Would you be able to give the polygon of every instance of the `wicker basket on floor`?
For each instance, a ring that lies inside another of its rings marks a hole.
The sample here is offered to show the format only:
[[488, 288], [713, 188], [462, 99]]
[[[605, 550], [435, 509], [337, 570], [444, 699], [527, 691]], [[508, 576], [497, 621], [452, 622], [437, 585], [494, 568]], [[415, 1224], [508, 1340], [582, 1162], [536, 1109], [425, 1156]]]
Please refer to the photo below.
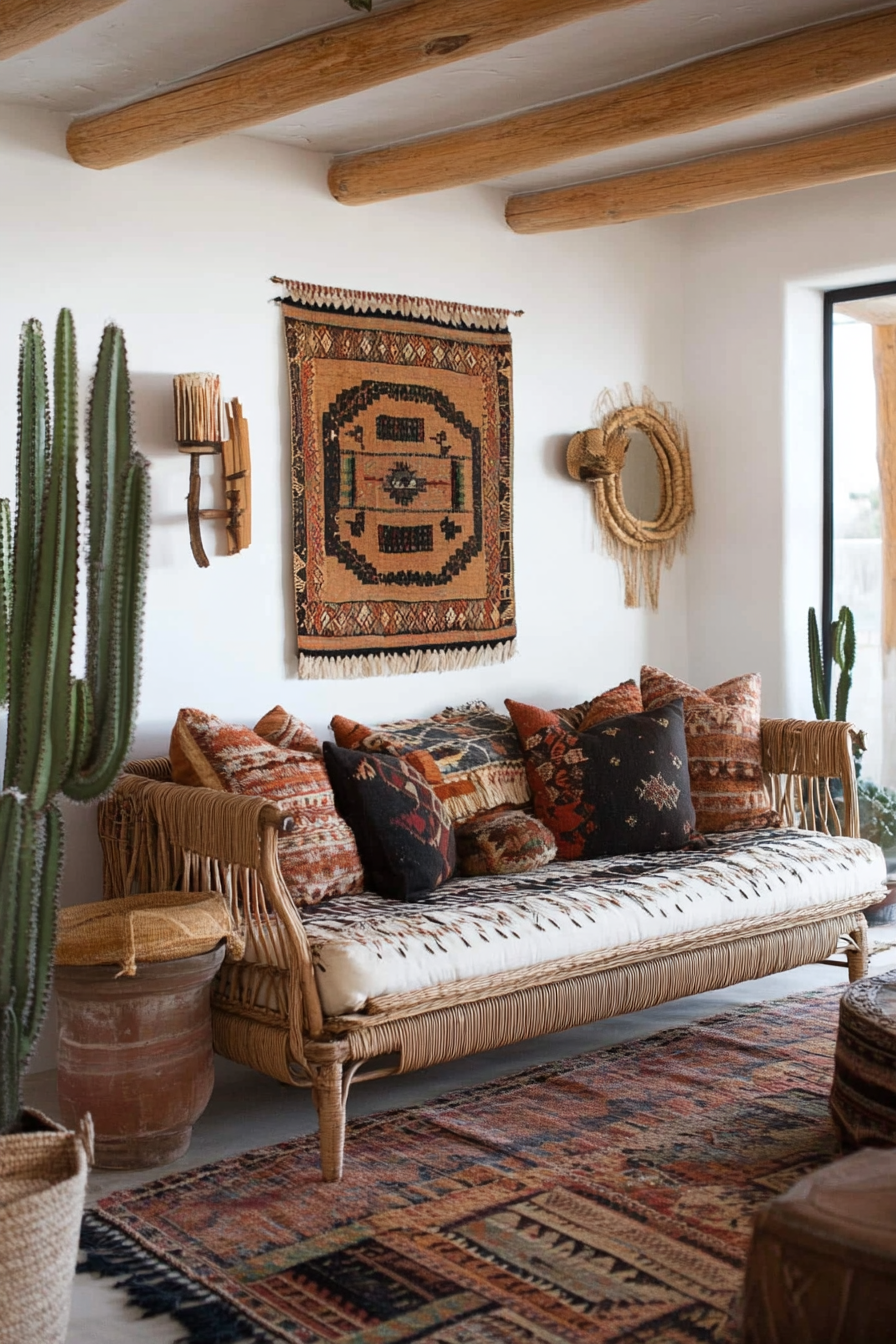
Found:
[[71, 1133], [36, 1112], [26, 1113], [26, 1132], [0, 1137], [0, 1284], [3, 1290], [0, 1311], [0, 1344], [62, 1344], [66, 1338], [88, 1169], [92, 1156], [92, 1128], [88, 1120], [79, 1134]]

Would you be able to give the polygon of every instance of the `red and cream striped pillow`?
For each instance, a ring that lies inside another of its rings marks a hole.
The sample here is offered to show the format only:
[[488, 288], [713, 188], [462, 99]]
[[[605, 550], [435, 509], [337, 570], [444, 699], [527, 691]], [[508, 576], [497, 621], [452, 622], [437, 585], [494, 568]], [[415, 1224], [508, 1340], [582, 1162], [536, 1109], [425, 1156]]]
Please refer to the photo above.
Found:
[[761, 684], [760, 674], [745, 674], [702, 691], [652, 666], [641, 668], [641, 692], [645, 711], [657, 709], [680, 697], [683, 701], [690, 783], [698, 831], [708, 833], [778, 827], [781, 823], [778, 813], [770, 808], [762, 773], [760, 708]]
[[173, 782], [262, 797], [279, 804], [293, 819], [294, 829], [277, 840], [281, 872], [296, 904], [314, 904], [329, 896], [363, 890], [363, 872], [353, 832], [337, 812], [320, 745], [310, 728], [278, 706], [262, 718], [254, 729], [228, 724], [215, 716], [196, 709], [181, 709], [172, 732], [170, 752]]

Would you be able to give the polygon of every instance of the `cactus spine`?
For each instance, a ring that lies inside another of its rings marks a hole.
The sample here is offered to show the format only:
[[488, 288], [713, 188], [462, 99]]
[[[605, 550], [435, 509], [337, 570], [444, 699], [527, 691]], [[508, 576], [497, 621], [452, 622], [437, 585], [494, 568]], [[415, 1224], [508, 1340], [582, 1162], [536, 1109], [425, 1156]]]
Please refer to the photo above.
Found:
[[[844, 605], [840, 609], [837, 619], [831, 623], [831, 658], [840, 670], [835, 699], [835, 719], [845, 722], [856, 656], [855, 628], [853, 614], [850, 608]], [[813, 704], [816, 718], [821, 720], [830, 718], [825, 682], [825, 676], [818, 625], [815, 609], [810, 607], [808, 619], [809, 657]]]
[[71, 672], [78, 578], [77, 417], [77, 365], [72, 314], [63, 309], [56, 328], [52, 425], [44, 340], [40, 324], [32, 319], [22, 329], [19, 372], [19, 428], [14, 542], [11, 538], [9, 502], [0, 500], [0, 692], [10, 708], [0, 816], [0, 1134], [15, 1128], [20, 1110], [21, 1079], [45, 1015], [51, 985], [56, 901], [62, 858], [62, 828], [57, 795], [85, 801], [107, 791], [123, 764], [133, 730], [143, 603], [148, 502], [148, 465], [132, 447], [130, 391], [123, 334], [111, 324], [103, 333], [88, 414], [87, 453], [88, 526], [85, 565], [88, 644], [86, 678], [74, 678]]

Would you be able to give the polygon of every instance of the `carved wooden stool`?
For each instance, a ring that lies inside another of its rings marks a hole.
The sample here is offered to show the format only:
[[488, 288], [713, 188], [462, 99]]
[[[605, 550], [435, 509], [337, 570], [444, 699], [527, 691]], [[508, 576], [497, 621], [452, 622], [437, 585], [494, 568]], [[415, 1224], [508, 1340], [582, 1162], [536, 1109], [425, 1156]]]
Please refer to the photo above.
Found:
[[830, 1100], [830, 1111], [844, 1147], [848, 1149], [864, 1145], [896, 1145], [896, 975], [896, 970], [859, 980], [848, 987], [841, 1000], [833, 1085]]
[[743, 1344], [891, 1344], [896, 1336], [896, 1151], [864, 1149], [825, 1167], [798, 1182], [789, 1192], [771, 1202], [757, 1217], [746, 1267]]

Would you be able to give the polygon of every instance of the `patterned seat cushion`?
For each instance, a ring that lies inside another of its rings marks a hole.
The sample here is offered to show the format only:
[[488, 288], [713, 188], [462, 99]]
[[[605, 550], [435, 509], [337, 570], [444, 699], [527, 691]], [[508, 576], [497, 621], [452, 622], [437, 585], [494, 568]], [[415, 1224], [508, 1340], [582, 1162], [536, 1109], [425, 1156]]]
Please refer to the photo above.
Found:
[[536, 813], [556, 837], [558, 856], [563, 859], [588, 858], [600, 855], [674, 850], [690, 842], [694, 835], [694, 810], [691, 802], [681, 700], [674, 701], [662, 709], [598, 721], [589, 731], [575, 732], [565, 727], [555, 713], [509, 700], [507, 705], [521, 739]]
[[641, 668], [641, 691], [645, 709], [657, 709], [679, 697], [683, 700], [691, 792], [696, 814], [697, 829], [704, 833], [764, 828], [781, 824], [777, 813], [770, 807], [762, 773], [760, 705], [761, 681], [759, 674], [747, 674], [701, 691], [651, 666]]
[[368, 885], [379, 894], [405, 901], [418, 901], [447, 881], [454, 874], [456, 850], [452, 825], [440, 801], [420, 774], [402, 759], [344, 749], [326, 741], [323, 747], [324, 759], [340, 814], [353, 829]]
[[490, 874], [512, 874], [534, 871], [547, 865], [557, 856], [557, 844], [550, 830], [531, 813], [509, 808], [478, 815], [455, 825], [459, 872], [466, 876]]
[[881, 851], [868, 841], [780, 829], [711, 836], [706, 850], [553, 863], [539, 871], [507, 877], [454, 878], [424, 902], [409, 908], [370, 893], [339, 897], [303, 912], [324, 1010], [329, 1015], [361, 1011], [370, 999], [551, 962], [566, 956], [607, 950], [671, 935], [714, 930], [751, 917], [759, 920], [797, 910], [817, 910], [820, 918], [830, 903], [871, 893], [885, 878], [885, 863]]
[[371, 728], [337, 715], [330, 724], [338, 747], [403, 757], [422, 774], [442, 802], [450, 818], [455, 821], [501, 805], [520, 805], [531, 801], [519, 739], [509, 718], [480, 701], [457, 708], [447, 708], [428, 719], [399, 721]]
[[173, 782], [263, 797], [278, 803], [293, 818], [294, 829], [277, 840], [280, 868], [294, 901], [303, 906], [333, 895], [360, 891], [364, 885], [362, 866], [352, 831], [337, 813], [320, 746], [310, 729], [278, 706], [257, 723], [255, 731], [229, 723], [196, 709], [181, 709], [172, 732], [170, 751]]

